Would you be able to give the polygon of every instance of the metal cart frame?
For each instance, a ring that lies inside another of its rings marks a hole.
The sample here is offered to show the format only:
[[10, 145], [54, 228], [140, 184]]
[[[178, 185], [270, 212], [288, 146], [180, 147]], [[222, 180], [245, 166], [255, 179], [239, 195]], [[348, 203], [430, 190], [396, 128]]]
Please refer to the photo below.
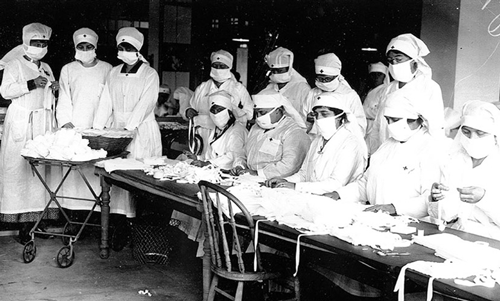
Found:
[[[73, 245], [78, 240], [86, 225], [93, 226], [102, 226], [97, 224], [90, 224], [89, 220], [97, 205], [102, 206], [101, 194], [97, 195], [84, 173], [82, 171], [82, 166], [92, 164], [101, 161], [121, 157], [125, 157], [130, 153], [126, 151], [120, 154], [113, 156], [85, 161], [69, 161], [23, 156], [29, 163], [34, 173], [39, 179], [49, 194], [50, 198], [45, 207], [38, 220], [30, 231], [31, 240], [25, 244], [23, 251], [23, 259], [25, 263], [29, 263], [33, 261], [36, 256], [35, 234], [47, 234], [36, 230], [52, 203], [55, 202], [57, 206], [67, 222], [62, 233], [51, 233], [51, 235], [60, 237], [65, 245], [57, 252], [56, 260], [59, 267], [64, 268], [71, 266], [74, 260], [75, 256]], [[77, 171], [80, 175], [83, 181], [92, 194], [94, 198], [91, 199], [59, 195], [57, 194], [72, 171]], [[58, 199], [72, 199], [95, 202], [87, 215], [83, 222], [72, 221], [59, 203]], [[37, 168], [39, 165], [49, 166], [66, 167], [68, 168], [55, 190], [51, 190], [44, 176], [42, 176]], [[72, 234], [74, 225], [80, 226], [76, 234]]]

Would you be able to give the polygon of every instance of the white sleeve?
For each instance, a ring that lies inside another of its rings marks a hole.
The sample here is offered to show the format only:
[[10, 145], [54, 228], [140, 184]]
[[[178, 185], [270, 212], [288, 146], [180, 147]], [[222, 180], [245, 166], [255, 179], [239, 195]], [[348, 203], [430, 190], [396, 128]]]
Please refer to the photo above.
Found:
[[126, 129], [131, 131], [134, 130], [153, 112], [157, 102], [159, 91], [159, 77], [156, 71], [152, 70], [147, 76], [146, 85], [142, 92], [138, 102], [134, 107], [131, 115], [128, 119], [125, 128]]
[[56, 112], [56, 116], [58, 123], [60, 127], [72, 121], [73, 105], [71, 94], [71, 89], [70, 85], [69, 74], [67, 65], [62, 68], [59, 80], [60, 89], [59, 90], [59, 98], [57, 103]]
[[4, 71], [2, 80], [0, 88], [0, 92], [3, 98], [8, 99], [14, 99], [24, 95], [30, 92], [28, 88], [27, 81], [32, 79], [24, 79], [24, 76], [20, 72], [20, 63], [15, 60], [6, 65]]
[[93, 124], [93, 128], [98, 129], [103, 129], [107, 125], [110, 118], [112, 114], [112, 102], [109, 85], [110, 85], [110, 77], [109, 74], [104, 87], [99, 101], [98, 109], [96, 110], [96, 114], [94, 118]]

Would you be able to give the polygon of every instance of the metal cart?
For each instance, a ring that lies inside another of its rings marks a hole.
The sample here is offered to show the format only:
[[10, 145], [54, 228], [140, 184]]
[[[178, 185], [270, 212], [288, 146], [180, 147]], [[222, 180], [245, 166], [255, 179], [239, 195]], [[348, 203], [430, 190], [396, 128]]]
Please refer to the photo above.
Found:
[[[39, 179], [49, 194], [50, 199], [40, 216], [38, 220], [30, 231], [31, 240], [25, 244], [23, 251], [23, 259], [25, 263], [29, 263], [33, 261], [36, 255], [35, 234], [46, 234], [45, 232], [37, 231], [36, 229], [52, 203], [55, 202], [61, 212], [66, 220], [66, 224], [62, 233], [51, 233], [52, 236], [61, 236], [64, 246], [57, 252], [56, 260], [59, 267], [64, 268], [71, 266], [74, 260], [75, 256], [73, 245], [79, 238], [86, 225], [93, 226], [99, 226], [101, 225], [88, 223], [91, 216], [97, 206], [102, 204], [100, 195], [97, 195], [82, 171], [82, 166], [95, 163], [101, 161], [121, 157], [126, 157], [129, 152], [126, 151], [118, 155], [86, 161], [67, 161], [52, 159], [38, 158], [23, 156], [29, 163], [33, 171]], [[94, 198], [90, 199], [67, 196], [57, 195], [62, 186], [69, 175], [73, 171], [79, 173], [82, 179], [92, 194]], [[87, 215], [84, 222], [71, 221], [57, 199], [71, 199], [89, 201], [94, 202], [92, 208]], [[45, 178], [40, 173], [37, 167], [41, 165], [50, 166], [64, 167], [68, 168], [54, 192], [48, 185]], [[76, 232], [75, 227], [79, 227]]]

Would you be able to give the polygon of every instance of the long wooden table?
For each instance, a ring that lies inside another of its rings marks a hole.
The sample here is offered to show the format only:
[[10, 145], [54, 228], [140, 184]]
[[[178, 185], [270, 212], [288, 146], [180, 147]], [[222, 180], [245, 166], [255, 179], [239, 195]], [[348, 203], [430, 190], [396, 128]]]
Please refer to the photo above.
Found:
[[[405, 252], [409, 252], [410, 256], [380, 256], [368, 247], [356, 246], [329, 235], [301, 236], [301, 263], [310, 263], [331, 265], [342, 258], [364, 263], [370, 266], [375, 275], [369, 279], [378, 282], [380, 288], [386, 292], [385, 297], [389, 299], [396, 297], [393, 291], [396, 278], [402, 267], [408, 263], [419, 260], [440, 262], [444, 260], [435, 256], [433, 250], [416, 244], [404, 249]], [[141, 171], [115, 171], [109, 174], [103, 168], [96, 168], [96, 174], [101, 177], [102, 195], [101, 222], [102, 228], [101, 257], [106, 258], [109, 254], [108, 237], [110, 190], [110, 185], [116, 185], [129, 190], [140, 190], [162, 197], [175, 209], [197, 218], [201, 217], [201, 204], [196, 195], [199, 190], [196, 184], [180, 184], [170, 181], [159, 181]], [[268, 221], [261, 221], [259, 225], [260, 241], [289, 253], [294, 257], [297, 238], [300, 232], [287, 226]], [[481, 286], [467, 287], [455, 284], [453, 280], [436, 279], [433, 286], [435, 291], [465, 299], [481, 301], [488, 300], [500, 300], [500, 287], [497, 283], [493, 289]], [[465, 240], [487, 242], [490, 246], [500, 249], [500, 241], [494, 240], [452, 229], [446, 229], [445, 232], [454, 234]], [[203, 290], [205, 299], [208, 291], [210, 278], [210, 262], [206, 255], [203, 259]], [[411, 225], [424, 231], [426, 236], [440, 232], [435, 225], [423, 222]], [[407, 271], [407, 277], [426, 286], [428, 277], [412, 271]], [[359, 274], [354, 271], [347, 271], [354, 275]], [[362, 279], [358, 280], [366, 280], [365, 275], [360, 275]], [[263, 218], [255, 217], [257, 221]]]

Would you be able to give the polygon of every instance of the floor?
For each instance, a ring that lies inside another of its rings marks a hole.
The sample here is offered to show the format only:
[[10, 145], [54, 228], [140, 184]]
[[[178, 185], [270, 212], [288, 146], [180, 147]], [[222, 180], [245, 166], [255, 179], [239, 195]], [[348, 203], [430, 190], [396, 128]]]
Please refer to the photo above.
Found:
[[[65, 269], [58, 267], [55, 258], [57, 253], [63, 245], [60, 238], [51, 238], [47, 239], [35, 238], [37, 249], [36, 258], [29, 264], [24, 263], [22, 258], [23, 246], [16, 241], [13, 236], [0, 237], [0, 300], [7, 300], [108, 300], [202, 300], [202, 293], [201, 260], [195, 257], [196, 244], [186, 238], [184, 234], [175, 229], [176, 245], [170, 254], [170, 260], [166, 265], [154, 264], [142, 264], [132, 258], [132, 249], [128, 246], [119, 252], [111, 251], [108, 259], [104, 260], [99, 257], [98, 237], [92, 231], [83, 237], [74, 244], [75, 260], [71, 266]], [[152, 296], [139, 294], [147, 290]]]

